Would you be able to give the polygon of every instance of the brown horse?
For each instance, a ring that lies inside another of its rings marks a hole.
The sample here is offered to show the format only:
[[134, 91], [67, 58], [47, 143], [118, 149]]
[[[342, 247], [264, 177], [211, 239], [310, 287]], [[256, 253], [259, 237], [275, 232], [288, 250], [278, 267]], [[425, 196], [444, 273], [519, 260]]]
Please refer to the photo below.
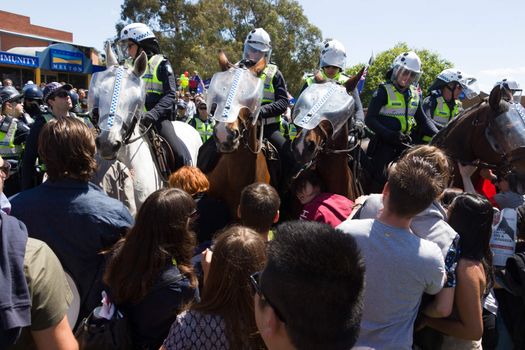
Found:
[[262, 80], [257, 77], [265, 67], [266, 63], [263, 59], [249, 69], [234, 66], [229, 62], [224, 53], [220, 52], [219, 57], [219, 63], [222, 69], [222, 73], [216, 73], [212, 79], [208, 95], [207, 105], [216, 122], [214, 129], [214, 139], [218, 149], [221, 154], [217, 164], [207, 175], [210, 182], [209, 195], [223, 201], [229, 206], [232, 217], [236, 217], [236, 212], [242, 189], [249, 184], [256, 182], [270, 183], [270, 176], [265, 157], [261, 149], [262, 142], [257, 131], [258, 120], [257, 116], [262, 98]]
[[[461, 115], [451, 122], [434, 137], [431, 144], [444, 150], [454, 161], [466, 164], [475, 164], [482, 168], [493, 169], [496, 173], [501, 175], [512, 171], [520, 178], [525, 179], [525, 114], [522, 107], [508, 102], [502, 98], [502, 89], [497, 85], [491, 92], [488, 99], [467, 110]], [[454, 185], [461, 186], [461, 177], [456, 174], [454, 180]]]
[[[353, 174], [348, 165], [348, 158], [350, 150], [348, 146], [348, 138], [349, 134], [348, 121], [355, 112], [356, 105], [360, 105], [359, 97], [355, 90], [363, 71], [350, 79], [342, 86], [330, 81], [323, 82], [320, 75], [316, 75], [317, 84], [310, 85], [301, 95], [295, 107], [294, 114], [294, 123], [301, 128], [292, 144], [292, 150], [294, 157], [300, 166], [315, 168], [326, 187], [327, 192], [338, 194], [354, 199], [361, 194], [356, 187]], [[308, 101], [311, 97], [312, 101]]]

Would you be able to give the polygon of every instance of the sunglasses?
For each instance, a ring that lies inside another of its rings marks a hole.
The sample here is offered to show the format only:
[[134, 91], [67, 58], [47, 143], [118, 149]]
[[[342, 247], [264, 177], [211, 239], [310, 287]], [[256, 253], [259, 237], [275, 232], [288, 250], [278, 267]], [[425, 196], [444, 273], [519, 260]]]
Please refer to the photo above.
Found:
[[8, 162], [4, 160], [3, 164], [4, 165], [0, 166], [0, 172], [3, 172], [5, 175], [6, 180], [10, 175], [11, 164]]
[[273, 308], [274, 312], [283, 323], [286, 323], [285, 319], [282, 314], [270, 301], [264, 294], [262, 290], [260, 285], [260, 281], [261, 271], [257, 272], [256, 272], [250, 276], [250, 280], [252, 289], [252, 293], [253, 295], [258, 294], [260, 298]]

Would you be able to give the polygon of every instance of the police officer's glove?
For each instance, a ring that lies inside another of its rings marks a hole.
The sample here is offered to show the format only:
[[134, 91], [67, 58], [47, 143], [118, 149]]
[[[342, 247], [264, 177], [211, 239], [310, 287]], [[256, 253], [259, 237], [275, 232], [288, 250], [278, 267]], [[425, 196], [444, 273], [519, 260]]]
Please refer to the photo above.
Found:
[[147, 128], [155, 122], [155, 119], [148, 113], [147, 113], [142, 117], [141, 122], [142, 125]]
[[363, 139], [366, 135], [366, 127], [364, 123], [360, 120], [356, 120], [353, 128], [355, 134], [358, 139]]

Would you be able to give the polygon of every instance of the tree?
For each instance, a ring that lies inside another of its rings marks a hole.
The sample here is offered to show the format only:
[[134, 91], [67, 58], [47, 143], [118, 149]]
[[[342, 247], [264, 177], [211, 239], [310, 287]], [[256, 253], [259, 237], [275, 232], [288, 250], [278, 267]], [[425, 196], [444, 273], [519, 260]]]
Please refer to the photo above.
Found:
[[[145, 23], [155, 30], [163, 51], [169, 58], [176, 72], [198, 70], [203, 78], [209, 78], [219, 69], [217, 55], [219, 49], [223, 49], [233, 63], [241, 58], [244, 39], [252, 28], [262, 27], [270, 34], [273, 49], [272, 60], [279, 66], [287, 82], [289, 90], [293, 93], [300, 89], [304, 72], [313, 70], [317, 66], [319, 54], [318, 44], [321, 40], [321, 31], [309, 22], [298, 2], [294, 0], [199, 0], [195, 1], [181, 0], [125, 0], [121, 8], [121, 20], [126, 23], [137, 21]], [[117, 29], [122, 28], [123, 23], [119, 23]]]
[[[426, 95], [428, 88], [439, 73], [443, 70], [453, 66], [451, 62], [440, 57], [437, 53], [424, 49], [410, 49], [406, 43], [398, 43], [392, 48], [378, 54], [373, 63], [369, 68], [364, 88], [361, 94], [362, 102], [364, 107], [368, 106], [373, 93], [381, 83], [386, 80], [385, 74], [389, 69], [395, 57], [404, 52], [412, 50], [417, 53], [421, 60], [423, 73], [419, 81], [423, 95]], [[363, 64], [358, 64], [346, 70], [348, 74], [353, 75], [357, 73], [363, 66]]]

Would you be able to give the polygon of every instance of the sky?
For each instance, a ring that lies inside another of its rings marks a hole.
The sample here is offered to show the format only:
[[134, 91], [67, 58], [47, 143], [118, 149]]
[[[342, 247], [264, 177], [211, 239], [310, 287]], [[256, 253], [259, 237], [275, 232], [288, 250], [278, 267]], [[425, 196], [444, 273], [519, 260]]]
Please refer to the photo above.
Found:
[[[399, 42], [406, 42], [411, 48], [426, 49], [436, 52], [467, 74], [477, 77], [482, 90], [489, 91], [496, 81], [510, 77], [525, 87], [525, 43], [523, 39], [525, 4], [524, 0], [486, 0], [468, 1], [446, 0], [436, 1], [422, 0], [416, 1], [374, 0], [299, 0], [310, 22], [320, 29], [324, 38], [335, 38], [342, 42], [347, 52], [347, 66], [366, 62], [372, 52], [376, 53], [389, 49]], [[32, 24], [73, 32], [74, 43], [101, 49], [105, 40], [115, 35], [115, 24], [120, 18], [121, 0], [88, 0], [83, 8], [78, 7], [79, 2], [71, 5], [72, 1], [58, 0], [0, 0], [0, 9], [6, 11], [29, 16]]]

